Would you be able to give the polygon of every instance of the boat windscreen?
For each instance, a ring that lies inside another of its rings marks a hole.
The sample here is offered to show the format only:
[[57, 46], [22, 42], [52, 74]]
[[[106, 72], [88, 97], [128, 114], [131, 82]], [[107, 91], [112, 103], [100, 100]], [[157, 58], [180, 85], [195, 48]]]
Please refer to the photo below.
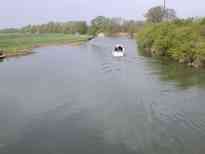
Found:
[[122, 52], [123, 51], [123, 47], [121, 46], [117, 46], [119, 47], [115, 47], [114, 50], [115, 51]]

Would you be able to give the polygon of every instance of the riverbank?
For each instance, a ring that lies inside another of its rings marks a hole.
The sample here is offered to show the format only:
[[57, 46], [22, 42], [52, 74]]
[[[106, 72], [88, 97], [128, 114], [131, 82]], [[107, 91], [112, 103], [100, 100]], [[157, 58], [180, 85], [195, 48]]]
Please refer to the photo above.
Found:
[[60, 34], [34, 34], [16, 33], [2, 33], [4, 34], [0, 34], [0, 49], [2, 49], [7, 57], [23, 55], [26, 55], [32, 53], [32, 49], [35, 48], [43, 46], [65, 44], [69, 44], [73, 45], [80, 44], [89, 40], [90, 36], [86, 35], [80, 35]]
[[168, 57], [173, 60], [177, 61], [177, 62], [186, 64], [193, 67], [200, 68], [205, 67], [205, 21], [200, 19], [198, 20], [180, 20], [173, 22], [154, 24], [149, 24], [145, 25], [143, 29], [138, 33], [137, 37], [138, 44], [141, 51], [152, 56]]

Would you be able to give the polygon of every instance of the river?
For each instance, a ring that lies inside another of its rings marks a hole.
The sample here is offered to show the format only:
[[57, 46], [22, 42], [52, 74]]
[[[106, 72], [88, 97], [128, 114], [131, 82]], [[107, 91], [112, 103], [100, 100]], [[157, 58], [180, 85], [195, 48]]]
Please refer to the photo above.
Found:
[[[7, 59], [0, 63], [0, 154], [205, 154], [205, 71], [193, 69], [186, 66], [157, 59], [146, 57], [140, 54], [137, 50], [136, 41], [125, 38], [97, 38], [87, 43], [74, 47], [66, 45], [62, 46], [53, 46], [34, 49], [36, 53], [28, 56]], [[119, 58], [112, 57], [111, 52], [113, 46], [120, 43], [126, 45], [126, 56]]]

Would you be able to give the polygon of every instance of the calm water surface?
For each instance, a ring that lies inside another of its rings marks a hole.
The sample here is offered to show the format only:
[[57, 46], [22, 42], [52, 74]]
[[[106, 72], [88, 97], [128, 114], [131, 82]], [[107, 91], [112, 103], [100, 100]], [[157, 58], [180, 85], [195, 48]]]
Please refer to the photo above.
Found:
[[[78, 47], [62, 46], [58, 46], [35, 49], [36, 54], [23, 57], [9, 59], [0, 63], [0, 154], [205, 154], [205, 72], [201, 70], [195, 70], [179, 64], [170, 63], [164, 60], [159, 60], [142, 56], [138, 53], [135, 41], [124, 38], [98, 38]], [[126, 56], [121, 58], [115, 58], [110, 55], [113, 45], [123, 43], [127, 49]]]

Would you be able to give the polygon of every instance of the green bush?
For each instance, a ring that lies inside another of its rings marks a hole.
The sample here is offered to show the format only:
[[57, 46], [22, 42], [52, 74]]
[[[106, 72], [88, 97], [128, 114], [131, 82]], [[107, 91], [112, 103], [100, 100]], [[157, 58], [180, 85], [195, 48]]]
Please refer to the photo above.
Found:
[[[137, 37], [138, 43], [140, 48], [152, 55], [155, 56], [166, 56], [171, 58], [182, 63], [186, 63], [197, 66], [203, 64], [204, 66], [205, 56], [205, 24], [202, 23], [202, 21], [193, 21], [195, 20], [190, 21], [190, 19], [188, 20], [179, 20], [171, 22], [163, 22], [158, 24], [154, 24], [146, 25], [142, 31], [138, 33]], [[197, 63], [196, 65], [194, 64]]]
[[193, 29], [189, 27], [181, 27], [183, 28], [179, 28], [175, 29], [175, 36], [172, 40], [173, 45], [169, 50], [169, 55], [176, 60], [184, 62], [193, 62], [195, 55], [196, 46], [197, 40], [197, 35], [195, 31], [193, 31]]

